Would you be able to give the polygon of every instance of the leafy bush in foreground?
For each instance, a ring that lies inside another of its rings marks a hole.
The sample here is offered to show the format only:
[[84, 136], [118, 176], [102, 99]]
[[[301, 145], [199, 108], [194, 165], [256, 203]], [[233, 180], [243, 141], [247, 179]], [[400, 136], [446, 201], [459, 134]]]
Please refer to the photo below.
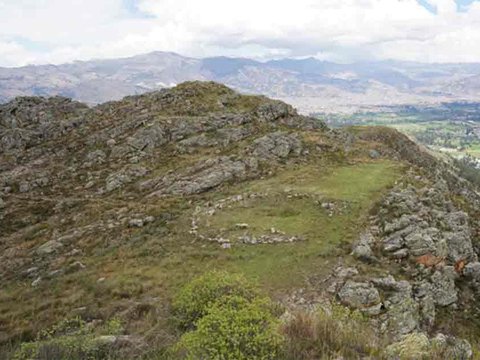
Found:
[[184, 329], [192, 329], [197, 321], [207, 314], [210, 308], [218, 301], [227, 296], [238, 296], [247, 300], [252, 300], [258, 296], [258, 292], [243, 276], [219, 271], [214, 271], [205, 274], [195, 279], [186, 285], [178, 294], [174, 300], [173, 305], [176, 317], [180, 327]]
[[256, 300], [252, 302], [237, 296], [233, 296], [218, 303], [211, 308], [207, 314], [198, 321], [196, 330], [184, 334], [177, 347], [184, 351], [186, 359], [256, 360], [270, 360], [277, 359], [281, 348], [282, 339], [278, 331], [278, 323], [270, 310], [270, 304], [263, 300]]
[[234, 275], [223, 272], [210, 272], [194, 280], [183, 288], [174, 301], [174, 306], [181, 328], [190, 330], [183, 335], [173, 350], [177, 357], [194, 360], [200, 359], [237, 360], [269, 360], [278, 359], [281, 350], [282, 338], [278, 330], [278, 321], [274, 314], [275, 306], [266, 298], [261, 298], [257, 290], [240, 275]]

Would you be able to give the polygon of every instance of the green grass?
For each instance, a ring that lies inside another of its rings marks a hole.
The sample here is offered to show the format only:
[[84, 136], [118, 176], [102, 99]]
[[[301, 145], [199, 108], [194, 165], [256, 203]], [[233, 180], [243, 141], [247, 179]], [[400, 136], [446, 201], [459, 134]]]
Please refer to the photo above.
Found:
[[[428, 144], [433, 149], [440, 152], [446, 152], [455, 157], [460, 157], [466, 154], [476, 157], [480, 157], [480, 141], [473, 139], [467, 139], [465, 135], [466, 131], [466, 125], [461, 122], [439, 121], [428, 121], [430, 122], [408, 123], [401, 122], [387, 125], [407, 134], [417, 138], [419, 142], [424, 142], [428, 138]], [[425, 139], [427, 133], [431, 134]]]
[[[328, 259], [333, 255], [340, 254], [350, 250], [348, 244], [354, 240], [364, 223], [370, 209], [385, 190], [392, 185], [401, 173], [401, 166], [397, 163], [385, 161], [330, 168], [330, 171], [321, 166], [308, 165], [290, 169], [278, 174], [270, 179], [258, 180], [230, 189], [230, 193], [257, 192], [267, 192], [271, 194], [267, 198], [255, 199], [219, 212], [208, 219], [210, 223], [209, 233], [213, 235], [217, 231], [232, 239], [244, 232], [235, 228], [235, 223], [249, 223], [248, 232], [258, 235], [268, 233], [271, 227], [291, 235], [303, 235], [307, 241], [297, 243], [254, 245], [234, 244], [231, 250], [213, 249], [214, 254], [209, 263], [214, 266], [243, 272], [252, 277], [258, 278], [263, 285], [272, 291], [283, 290], [296, 286], [309, 274], [313, 273], [317, 274], [332, 269]], [[339, 212], [332, 216], [316, 202], [316, 198], [335, 203], [340, 208]], [[296, 192], [313, 194], [314, 198], [288, 198], [285, 188], [292, 194]], [[192, 256], [185, 253], [185, 258]]]
[[472, 124], [454, 118], [433, 118], [428, 114], [411, 115], [398, 113], [358, 113], [351, 115], [339, 115], [330, 117], [330, 124], [334, 126], [357, 125], [367, 126], [378, 125], [391, 127], [412, 137], [417, 139], [418, 142], [429, 146], [434, 150], [438, 152], [444, 152], [456, 157], [460, 157], [466, 154], [469, 154], [476, 157], [480, 157], [480, 140], [471, 134], [467, 136], [468, 130], [472, 128]]
[[251, 201], [244, 205], [220, 212], [220, 214], [209, 219], [211, 224], [210, 233], [218, 233], [220, 229], [225, 228], [225, 233], [231, 236], [241, 235], [245, 230], [240, 230], [235, 228], [235, 223], [246, 223], [250, 225], [248, 231], [259, 235], [268, 233], [272, 227], [290, 234], [306, 234], [314, 225], [319, 216], [323, 215], [319, 206], [310, 201], [302, 199], [287, 199], [286, 194], [276, 194], [268, 197]]
[[466, 151], [467, 153], [473, 156], [480, 158], [480, 143], [470, 146]]

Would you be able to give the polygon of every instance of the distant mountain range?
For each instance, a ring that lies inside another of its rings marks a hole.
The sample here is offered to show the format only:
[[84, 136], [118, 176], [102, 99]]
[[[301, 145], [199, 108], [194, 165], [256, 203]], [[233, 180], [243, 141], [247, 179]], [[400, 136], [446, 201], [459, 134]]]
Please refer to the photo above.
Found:
[[286, 59], [261, 62], [244, 58], [217, 57], [200, 59], [185, 57], [177, 54], [164, 52], [154, 52], [148, 54], [118, 59], [85, 61], [59, 65], [28, 66], [17, 68], [0, 68], [0, 102], [5, 102], [17, 96], [42, 96], [61, 95], [92, 104], [119, 99], [127, 95], [138, 94], [165, 87], [170, 87], [187, 80], [211, 80], [223, 83], [245, 93], [260, 93], [292, 103], [305, 113], [316, 112], [349, 111], [385, 105], [436, 103], [448, 101], [480, 101], [480, 63], [458, 64], [431, 64], [391, 61], [340, 64], [322, 61], [313, 58], [301, 59]]

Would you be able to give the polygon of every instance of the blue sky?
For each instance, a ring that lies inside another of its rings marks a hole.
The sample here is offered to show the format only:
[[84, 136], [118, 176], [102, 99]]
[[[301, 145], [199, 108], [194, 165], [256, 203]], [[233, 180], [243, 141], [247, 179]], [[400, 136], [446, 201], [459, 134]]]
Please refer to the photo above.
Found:
[[171, 51], [194, 57], [223, 55], [248, 57], [260, 59], [313, 56], [322, 59], [345, 62], [364, 60], [394, 59], [430, 62], [480, 62], [480, 0], [246, 0], [238, 1], [214, 0], [0, 0], [0, 66], [20, 66], [28, 64], [59, 63], [96, 58], [124, 57], [154, 51]]
[[[455, 2], [457, 6], [457, 10], [461, 12], [462, 12], [466, 11], [471, 4], [477, 0], [455, 0]], [[417, 0], [419, 4], [420, 4], [426, 9], [432, 13], [436, 13], [437, 11], [436, 6], [427, 0]]]
[[457, 6], [459, 6], [461, 8], [469, 5], [475, 1], [476, 0], [456, 0]]
[[122, 4], [125, 9], [128, 13], [130, 17], [137, 18], [152, 18], [152, 16], [147, 13], [141, 11], [139, 7], [139, 1], [137, 0], [122, 0]]
[[[464, 8], [469, 6], [469, 5], [475, 1], [476, 0], [456, 0], [455, 3], [456, 3], [459, 10], [463, 10]], [[430, 4], [427, 0], [418, 0], [418, 2], [428, 10], [435, 13], [436, 9], [435, 5]]]

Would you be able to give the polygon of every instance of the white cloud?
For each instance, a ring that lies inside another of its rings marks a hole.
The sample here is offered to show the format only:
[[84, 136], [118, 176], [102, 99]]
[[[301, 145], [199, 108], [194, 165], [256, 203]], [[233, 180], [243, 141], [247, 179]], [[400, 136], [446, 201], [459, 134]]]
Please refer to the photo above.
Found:
[[19, 59], [27, 59], [30, 54], [26, 50], [16, 43], [11, 41], [2, 41], [0, 38], [0, 50], [1, 58], [0, 62], [7, 66], [14, 66], [18, 64]]
[[[9, 66], [31, 63], [59, 63], [80, 59], [126, 56], [157, 50], [173, 51], [192, 56], [230, 55], [263, 58], [286, 56], [316, 56], [327, 59], [350, 61], [368, 58], [383, 59], [387, 58], [422, 61], [480, 61], [480, 47], [476, 46], [480, 38], [480, 2], [476, 1], [463, 12], [458, 12], [455, 0], [427, 0], [437, 13], [430, 12], [415, 0], [229, 0], [0, 0], [0, 65]], [[134, 2], [137, 8], [149, 17], [140, 18], [127, 11], [126, 2]], [[32, 46], [36, 41], [43, 46]], [[28, 39], [26, 43], [17, 39]]]

